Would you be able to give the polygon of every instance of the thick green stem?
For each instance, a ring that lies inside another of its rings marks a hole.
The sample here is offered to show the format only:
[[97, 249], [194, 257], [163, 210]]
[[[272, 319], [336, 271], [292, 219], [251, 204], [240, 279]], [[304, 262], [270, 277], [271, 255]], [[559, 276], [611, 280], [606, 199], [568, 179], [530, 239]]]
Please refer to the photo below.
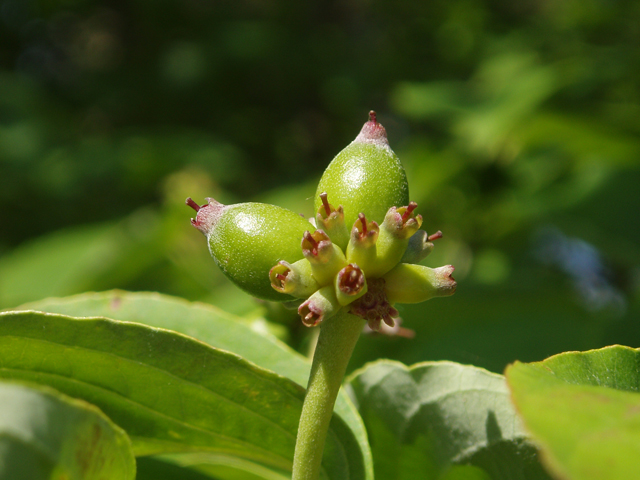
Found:
[[292, 480], [315, 480], [319, 478], [320, 468], [326, 438], [336, 399], [351, 355], [364, 326], [365, 321], [358, 317], [346, 313], [346, 309], [342, 309], [335, 315], [323, 321], [314, 355], [307, 391], [303, 406], [298, 432], [294, 457]]

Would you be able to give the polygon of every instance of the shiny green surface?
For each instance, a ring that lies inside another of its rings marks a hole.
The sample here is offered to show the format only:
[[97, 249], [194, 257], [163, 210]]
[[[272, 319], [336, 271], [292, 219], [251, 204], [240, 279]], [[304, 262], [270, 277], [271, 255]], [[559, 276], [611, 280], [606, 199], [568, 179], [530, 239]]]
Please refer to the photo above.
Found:
[[277, 301], [290, 301], [293, 297], [277, 292], [271, 287], [269, 279], [269, 270], [281, 260], [292, 263], [302, 258], [301, 242], [304, 232], [316, 230], [307, 220], [292, 211], [268, 204], [256, 203], [242, 203], [225, 207], [224, 212], [218, 222], [214, 225], [208, 238], [209, 248], [216, 263], [227, 276], [242, 289], [259, 298]]
[[341, 204], [344, 208], [346, 228], [351, 229], [359, 213], [364, 213], [368, 219], [381, 223], [390, 207], [407, 205], [409, 201], [408, 183], [404, 169], [395, 153], [391, 149], [370, 144], [353, 142], [337, 155], [325, 171], [319, 183], [315, 198], [315, 208], [318, 209], [322, 203], [319, 196], [323, 192], [328, 192], [328, 201], [336, 207]]

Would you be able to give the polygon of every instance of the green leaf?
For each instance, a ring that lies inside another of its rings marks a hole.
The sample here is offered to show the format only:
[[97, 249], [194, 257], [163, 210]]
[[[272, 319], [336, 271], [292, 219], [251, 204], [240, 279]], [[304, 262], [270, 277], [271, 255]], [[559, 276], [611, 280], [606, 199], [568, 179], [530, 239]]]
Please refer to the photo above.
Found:
[[0, 306], [12, 306], [23, 302], [54, 295], [64, 295], [85, 289], [94, 278], [106, 270], [111, 263], [119, 259], [125, 238], [115, 225], [97, 225], [56, 232], [25, 244], [0, 260]]
[[576, 480], [589, 479], [608, 480], [637, 478], [640, 467], [640, 350], [619, 346], [614, 346], [592, 351], [564, 353], [551, 357], [545, 361], [528, 364], [517, 362], [507, 368], [506, 375], [515, 405], [532, 435], [540, 443], [546, 465], [559, 478]]
[[[25, 311], [0, 313], [0, 376], [49, 385], [69, 395], [81, 398], [99, 407], [130, 435], [135, 455], [178, 452], [206, 452], [237, 456], [283, 474], [291, 469], [296, 432], [305, 390], [290, 380], [256, 366], [234, 354], [217, 349], [178, 333], [134, 323], [98, 318], [77, 319], [61, 315]], [[323, 463], [323, 479], [366, 479], [362, 453], [350, 429], [336, 415], [332, 422]]]
[[537, 452], [529, 442], [509, 400], [509, 393], [503, 377], [479, 368], [448, 362], [427, 362], [408, 367], [400, 363], [385, 360], [370, 364], [353, 374], [349, 382], [370, 436], [377, 476], [386, 480], [459, 478], [474, 479], [548, 479], [537, 459]]
[[[21, 308], [57, 313], [73, 316], [101, 316], [118, 320], [136, 322], [179, 332], [197, 339], [214, 347], [232, 352], [260, 366], [292, 380], [302, 386], [306, 386], [310, 368], [310, 361], [264, 331], [258, 332], [248, 327], [237, 317], [210, 305], [195, 303], [156, 293], [133, 293], [121, 291], [110, 291], [99, 293], [89, 293], [63, 298], [52, 298], [25, 305]], [[366, 431], [361, 418], [347, 395], [341, 391], [336, 402], [335, 410], [351, 429], [358, 443], [365, 466], [367, 479], [373, 479], [372, 459]]]
[[290, 480], [291, 474], [288, 472], [284, 474], [269, 470], [264, 467], [241, 458], [218, 454], [202, 453], [193, 453], [164, 455], [153, 457], [156, 461], [160, 461], [166, 464], [179, 465], [183, 470], [200, 474], [218, 480]]
[[0, 382], [0, 478], [15, 480], [63, 479], [68, 480], [116, 479], [131, 480], [135, 478], [136, 466], [129, 439], [122, 429], [113, 424], [101, 411], [83, 401], [70, 398], [51, 389], [15, 383]]

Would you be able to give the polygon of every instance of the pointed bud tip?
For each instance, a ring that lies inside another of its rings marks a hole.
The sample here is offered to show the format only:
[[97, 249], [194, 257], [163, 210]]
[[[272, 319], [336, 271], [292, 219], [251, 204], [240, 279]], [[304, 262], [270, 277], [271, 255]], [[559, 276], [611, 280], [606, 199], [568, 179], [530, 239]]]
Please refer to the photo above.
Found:
[[186, 205], [192, 207], [197, 213], [196, 217], [191, 219], [191, 224], [205, 235], [208, 235], [213, 226], [219, 219], [225, 206], [214, 199], [209, 197], [206, 199], [208, 203], [200, 206], [189, 197], [185, 200]]
[[376, 112], [372, 110], [369, 113], [370, 120], [364, 124], [359, 134], [354, 141], [357, 143], [368, 143], [380, 146], [388, 147], [389, 145], [386, 130], [381, 124], [377, 122], [377, 117]]

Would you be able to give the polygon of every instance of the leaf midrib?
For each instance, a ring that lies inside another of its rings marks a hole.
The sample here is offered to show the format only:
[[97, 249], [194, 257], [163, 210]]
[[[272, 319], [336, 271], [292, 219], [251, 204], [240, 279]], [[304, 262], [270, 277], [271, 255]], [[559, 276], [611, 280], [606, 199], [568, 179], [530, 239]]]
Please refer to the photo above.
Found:
[[[230, 440], [240, 445], [254, 447], [258, 450], [260, 450], [267, 454], [276, 456], [283, 459], [288, 463], [292, 463], [281, 455], [269, 450], [265, 450], [251, 443], [197, 426], [162, 412], [155, 410], [148, 406], [135, 401], [128, 397], [123, 396], [119, 393], [91, 383], [82, 381], [74, 378], [48, 372], [42, 372], [34, 370], [30, 370], [14, 368], [0, 367], [0, 371], [15, 372], [30, 372], [47, 377], [62, 378], [68, 381], [87, 386], [90, 388], [105, 392], [110, 395], [116, 396], [120, 398], [125, 402], [151, 412], [156, 415], [165, 418], [192, 429], [202, 432], [211, 436]], [[195, 446], [184, 443], [182, 444], [200, 451], [219, 451], [216, 449], [209, 449], [203, 446]], [[132, 438], [143, 438], [156, 439], [153, 437], [147, 437], [133, 434]], [[177, 440], [175, 444], [181, 444]]]

